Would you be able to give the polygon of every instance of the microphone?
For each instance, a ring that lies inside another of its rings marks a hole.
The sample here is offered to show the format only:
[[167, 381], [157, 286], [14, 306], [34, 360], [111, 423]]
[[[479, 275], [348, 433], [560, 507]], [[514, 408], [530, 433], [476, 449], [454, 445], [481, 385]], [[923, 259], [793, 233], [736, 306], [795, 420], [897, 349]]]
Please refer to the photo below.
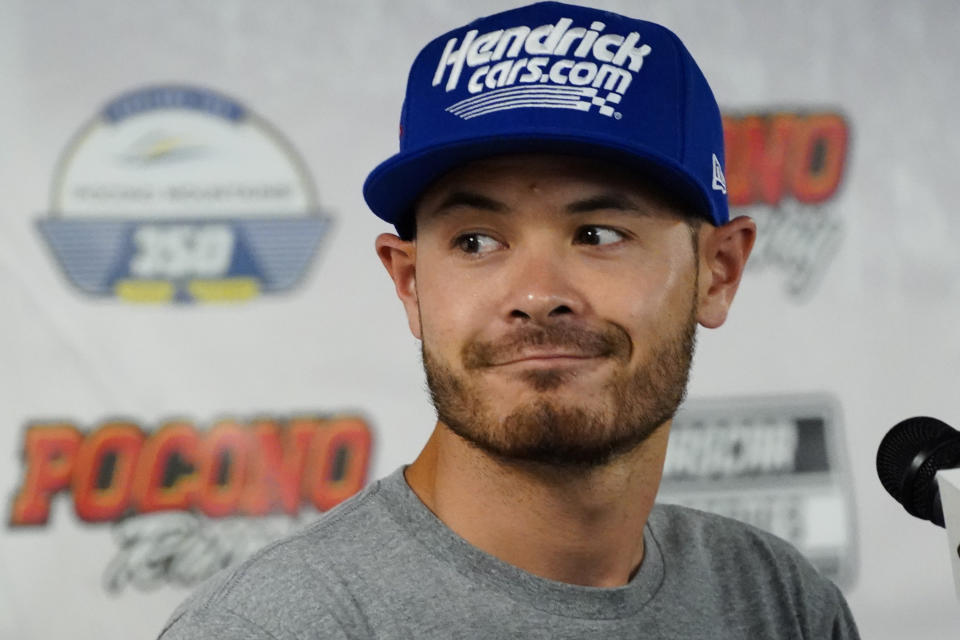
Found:
[[876, 465], [880, 480], [887, 492], [913, 516], [930, 521], [941, 527], [945, 527], [944, 516], [939, 486], [936, 480], [937, 472], [946, 469], [960, 468], [960, 432], [941, 421], [930, 417], [913, 417], [896, 424], [884, 437], [877, 450]]

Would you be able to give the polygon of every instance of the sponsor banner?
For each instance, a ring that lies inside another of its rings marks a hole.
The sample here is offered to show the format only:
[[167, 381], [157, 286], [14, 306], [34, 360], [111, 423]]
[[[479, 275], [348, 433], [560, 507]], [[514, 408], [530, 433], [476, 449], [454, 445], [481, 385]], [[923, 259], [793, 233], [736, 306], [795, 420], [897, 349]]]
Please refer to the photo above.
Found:
[[238, 102], [205, 88], [163, 85], [136, 90], [110, 101], [72, 140], [63, 153], [53, 179], [49, 213], [37, 225], [70, 282], [85, 295], [113, 297], [132, 302], [210, 302], [239, 301], [292, 288], [306, 272], [330, 226], [331, 219], [320, 211], [312, 179], [296, 151], [272, 126]]
[[842, 114], [829, 110], [798, 110], [727, 113], [723, 115], [726, 159], [726, 186], [732, 215], [750, 215], [758, 224], [758, 238], [747, 267], [751, 272], [774, 271], [782, 274], [785, 292], [795, 300], [806, 300], [812, 296], [840, 247], [844, 228], [842, 217], [833, 204], [846, 174], [850, 135], [849, 123]]
[[673, 422], [659, 500], [713, 512], [757, 526], [791, 542], [827, 576], [844, 587], [852, 586], [856, 570], [856, 541], [852, 489], [836, 403], [828, 396], [801, 396], [733, 398], [709, 401], [687, 401]]
[[168, 420], [150, 432], [133, 420], [110, 420], [84, 431], [70, 421], [33, 422], [23, 433], [23, 465], [18, 486], [8, 506], [8, 526], [15, 531], [36, 533], [50, 524], [53, 501], [68, 500], [77, 521], [111, 526], [118, 552], [104, 573], [104, 588], [117, 593], [128, 585], [145, 590], [165, 583], [189, 587], [224, 567], [239, 563], [264, 544], [291, 531], [307, 517], [330, 509], [360, 490], [367, 481], [374, 435], [367, 421], [355, 415], [331, 417], [299, 416], [288, 418], [221, 419], [203, 430], [187, 419]]

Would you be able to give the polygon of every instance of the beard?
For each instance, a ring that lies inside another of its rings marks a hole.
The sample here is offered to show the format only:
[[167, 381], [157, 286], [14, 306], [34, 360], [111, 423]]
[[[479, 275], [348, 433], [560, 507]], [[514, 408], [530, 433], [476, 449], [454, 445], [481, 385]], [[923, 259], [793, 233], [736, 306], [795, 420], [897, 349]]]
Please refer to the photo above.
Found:
[[[465, 372], [461, 374], [432, 354], [423, 342], [422, 353], [428, 386], [439, 421], [477, 449], [506, 461], [536, 463], [556, 467], [595, 468], [606, 464], [618, 456], [635, 449], [674, 415], [684, 398], [695, 345], [696, 327], [696, 286], [690, 311], [669, 335], [663, 335], [633, 372], [627, 367], [634, 349], [628, 333], [617, 325], [591, 330], [562, 319], [555, 324], [527, 326], [496, 342], [470, 342], [460, 353]], [[565, 400], [550, 395], [578, 374], [568, 369], [533, 369], [519, 373], [520, 381], [539, 393], [536, 399], [520, 404], [505, 416], [497, 417], [496, 402], [477, 379], [488, 368], [529, 346], [567, 347], [590, 357], [613, 359], [619, 365], [598, 391], [583, 399], [594, 403]]]

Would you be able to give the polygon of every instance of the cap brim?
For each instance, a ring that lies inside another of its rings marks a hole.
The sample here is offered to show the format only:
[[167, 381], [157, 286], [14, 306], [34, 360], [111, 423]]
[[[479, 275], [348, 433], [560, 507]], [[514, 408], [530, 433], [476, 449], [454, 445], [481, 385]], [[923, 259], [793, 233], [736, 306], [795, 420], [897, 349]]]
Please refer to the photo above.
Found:
[[565, 133], [540, 132], [531, 134], [463, 139], [447, 144], [438, 144], [411, 154], [396, 154], [379, 165], [370, 173], [363, 187], [364, 196], [368, 205], [377, 216], [394, 225], [402, 224], [426, 188], [449, 171], [472, 161], [499, 155], [522, 153], [546, 153], [582, 156], [607, 160], [634, 169], [653, 180], [693, 209], [693, 213], [702, 215], [715, 224], [722, 224], [705, 187], [674, 161], [658, 153], [618, 144], [615, 140], [603, 141], [596, 137], [582, 138]]

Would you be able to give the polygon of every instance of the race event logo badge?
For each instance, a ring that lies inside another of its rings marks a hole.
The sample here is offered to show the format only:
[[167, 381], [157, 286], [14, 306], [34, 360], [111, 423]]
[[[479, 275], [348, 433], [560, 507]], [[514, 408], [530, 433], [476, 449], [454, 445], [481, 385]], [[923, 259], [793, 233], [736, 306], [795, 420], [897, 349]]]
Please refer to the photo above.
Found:
[[740, 520], [775, 534], [796, 546], [823, 574], [841, 586], [850, 587], [856, 575], [855, 518], [852, 486], [836, 402], [826, 395], [778, 397], [727, 398], [722, 400], [685, 402], [672, 423], [659, 501], [687, 506]]
[[119, 298], [131, 302], [209, 302], [240, 301], [293, 288], [306, 271], [332, 221], [319, 209], [315, 188], [303, 160], [277, 130], [238, 102], [208, 89], [180, 86], [159, 86], [132, 91], [111, 101], [81, 129], [63, 152], [53, 178], [49, 214], [37, 224], [71, 284], [87, 295]]
[[306, 415], [283, 419], [264, 417], [251, 420], [221, 419], [204, 431], [188, 420], [170, 420], [150, 432], [131, 420], [109, 420], [84, 433], [73, 422], [37, 422], [25, 428], [21, 479], [9, 507], [9, 527], [26, 532], [47, 526], [70, 505], [76, 519], [87, 524], [112, 524], [117, 551], [102, 577], [106, 591], [117, 593], [129, 585], [144, 591], [164, 584], [192, 586], [221, 569], [241, 562], [263, 545], [286, 534], [314, 515], [330, 509], [360, 490], [367, 481], [373, 442], [372, 428], [360, 417], [349, 415], [327, 417]]
[[843, 234], [843, 223], [838, 211], [831, 205], [843, 181], [849, 153], [850, 132], [848, 122], [841, 114], [831, 111], [773, 111], [723, 115], [726, 159], [726, 186], [732, 215], [746, 214], [754, 218], [758, 227], [757, 243], [746, 268], [751, 271], [780, 271], [785, 279], [785, 290], [792, 298], [802, 301], [811, 297], [840, 247]]
[[615, 110], [652, 48], [646, 44], [638, 44], [641, 36], [636, 31], [626, 35], [602, 33], [607, 26], [602, 22], [592, 21], [590, 28], [572, 27], [573, 19], [561, 18], [555, 23], [535, 27], [519, 26], [480, 34], [476, 29], [466, 32], [459, 44], [457, 38], [448, 39], [431, 83], [438, 87], [446, 76], [445, 92], [457, 89], [465, 67], [469, 70], [467, 89], [471, 96], [449, 105], [446, 110], [466, 120], [504, 110], [533, 107], [570, 109], [587, 112], [595, 105], [601, 115], [620, 119], [621, 114]]

